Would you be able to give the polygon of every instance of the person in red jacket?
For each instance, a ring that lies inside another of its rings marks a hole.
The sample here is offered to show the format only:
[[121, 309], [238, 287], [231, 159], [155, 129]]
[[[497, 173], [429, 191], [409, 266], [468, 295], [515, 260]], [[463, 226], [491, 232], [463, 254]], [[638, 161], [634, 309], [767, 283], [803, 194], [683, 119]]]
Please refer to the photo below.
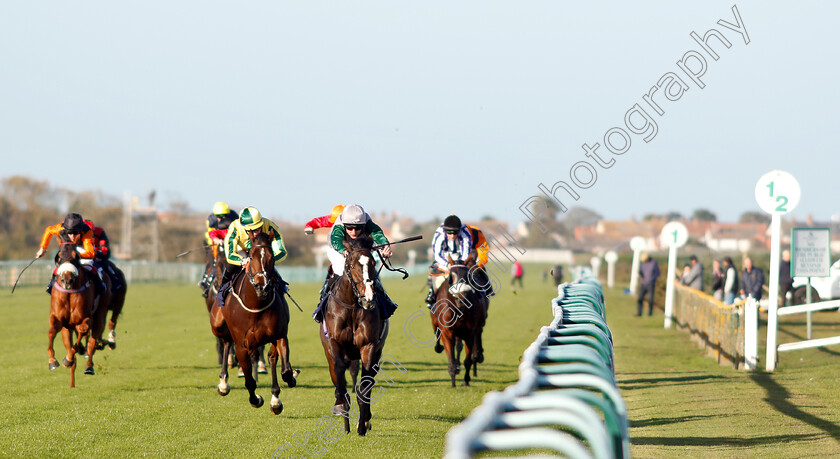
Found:
[[332, 227], [336, 220], [341, 214], [345, 207], [344, 205], [335, 205], [330, 214], [314, 218], [307, 223], [304, 228], [304, 232], [307, 236], [313, 233], [314, 229], [321, 228], [328, 228]]
[[118, 273], [110, 259], [111, 255], [109, 241], [109, 239], [103, 228], [97, 226], [90, 220], [84, 220], [85, 224], [90, 228], [93, 233], [93, 241], [95, 254], [94, 259], [94, 265], [101, 269], [106, 270], [112, 281], [112, 291], [116, 291], [122, 288], [124, 280]]

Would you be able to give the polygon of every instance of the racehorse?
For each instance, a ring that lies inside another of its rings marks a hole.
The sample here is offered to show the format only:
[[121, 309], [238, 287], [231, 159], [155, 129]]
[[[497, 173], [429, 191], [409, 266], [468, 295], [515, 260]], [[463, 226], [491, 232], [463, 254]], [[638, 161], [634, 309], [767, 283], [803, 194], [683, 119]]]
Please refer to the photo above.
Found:
[[482, 341], [482, 334], [486, 316], [487, 299], [468, 282], [470, 271], [475, 265], [475, 257], [472, 253], [463, 264], [457, 264], [449, 257], [450, 269], [444, 281], [438, 289], [436, 295], [437, 300], [431, 310], [431, 317], [433, 329], [440, 342], [435, 348], [436, 353], [445, 350], [450, 364], [448, 368], [453, 388], [459, 369], [459, 362], [455, 355], [455, 338], [460, 338], [466, 348], [464, 385], [469, 387], [471, 366], [484, 361]]
[[281, 377], [289, 387], [295, 387], [298, 370], [293, 370], [289, 361], [288, 326], [290, 317], [288, 305], [284, 297], [284, 286], [275, 271], [272, 248], [273, 231], [269, 233], [260, 232], [255, 235], [249, 235], [251, 246], [249, 253], [250, 260], [231, 282], [231, 287], [225, 296], [224, 307], [220, 308], [215, 302], [210, 313], [212, 333], [225, 341], [218, 393], [223, 396], [229, 394], [227, 359], [233, 345], [245, 378], [245, 385], [249, 392], [249, 402], [256, 408], [262, 407], [264, 399], [255, 393], [256, 381], [252, 373], [250, 356], [256, 353], [260, 346], [272, 343], [269, 353], [272, 381], [270, 411], [276, 415], [282, 413], [283, 405], [279, 398], [280, 389], [277, 378], [276, 367], [278, 356], [281, 360]]
[[345, 253], [344, 274], [334, 281], [328, 293], [329, 297], [323, 312], [324, 317], [319, 334], [335, 389], [335, 403], [332, 414], [344, 416], [345, 432], [349, 432], [350, 397], [347, 392], [345, 371], [353, 361], [361, 360], [362, 380], [355, 389], [359, 411], [357, 433], [364, 436], [371, 427], [370, 395], [388, 332], [388, 322], [383, 319], [381, 310], [377, 307], [374, 289], [376, 277], [375, 263], [372, 253], [373, 241], [370, 237], [363, 235], [355, 239], [344, 241]]
[[[108, 288], [106, 294], [101, 294], [93, 318], [93, 328], [92, 333], [96, 340], [96, 350], [102, 350], [106, 344], [113, 350], [116, 346], [116, 335], [115, 330], [117, 319], [124, 305], [127, 291], [127, 283], [123, 272], [118, 268], [112, 264], [113, 273], [108, 270], [109, 260], [102, 260], [104, 277], [103, 280]], [[112, 317], [107, 322], [110, 331], [106, 341], [101, 338], [105, 328], [107, 313], [110, 309]], [[114, 287], [119, 284], [119, 289]]]
[[[209, 267], [205, 273], [210, 279], [210, 284], [207, 295], [204, 297], [208, 313], [211, 313], [213, 306], [216, 301], [216, 297], [219, 290], [222, 277], [227, 264], [224, 253], [223, 248], [220, 247], [212, 263], [208, 263]], [[224, 340], [220, 337], [216, 337], [217, 342], [216, 346], [219, 366], [223, 363]], [[212, 250], [207, 250], [210, 257], [212, 257]]]
[[[75, 387], [76, 353], [86, 351], [81, 343], [83, 337], [89, 334], [92, 321], [91, 317], [94, 304], [96, 275], [81, 266], [75, 242], [71, 241], [68, 235], [62, 232], [59, 236], [61, 241], [57, 258], [58, 266], [55, 283], [52, 288], [50, 299], [51, 303], [49, 320], [50, 324], [48, 332], [48, 369], [53, 370], [59, 366], [53, 346], [55, 336], [60, 330], [67, 355], [62, 361], [62, 365], [70, 369], [70, 388]], [[88, 358], [86, 373], [93, 374], [93, 357], [96, 339], [88, 339], [87, 348]], [[78, 336], [73, 344], [73, 332]]]

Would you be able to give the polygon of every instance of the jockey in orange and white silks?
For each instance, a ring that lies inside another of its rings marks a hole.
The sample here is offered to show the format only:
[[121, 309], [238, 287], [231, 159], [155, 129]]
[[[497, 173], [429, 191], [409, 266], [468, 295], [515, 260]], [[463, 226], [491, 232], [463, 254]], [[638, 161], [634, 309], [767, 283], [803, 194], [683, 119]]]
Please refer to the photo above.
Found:
[[[97, 295], [105, 289], [101, 272], [94, 267], [94, 262], [95, 252], [93, 231], [86, 225], [84, 220], [79, 213], [70, 213], [65, 218], [64, 222], [47, 227], [43, 234], [40, 247], [36, 254], [36, 258], [42, 257], [46, 252], [50, 244], [50, 240], [54, 237], [58, 238], [60, 233], [63, 232], [69, 236], [71, 241], [75, 243], [80, 256], [80, 264], [87, 266], [90, 271], [96, 275], [98, 281], [94, 282]], [[47, 288], [47, 293], [50, 293], [55, 279], [55, 269]]]

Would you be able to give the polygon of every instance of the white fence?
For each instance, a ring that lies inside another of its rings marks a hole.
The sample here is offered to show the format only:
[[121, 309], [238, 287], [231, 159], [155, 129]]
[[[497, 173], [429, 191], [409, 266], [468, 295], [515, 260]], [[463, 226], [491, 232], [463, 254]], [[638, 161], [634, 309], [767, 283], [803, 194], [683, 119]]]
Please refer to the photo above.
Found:
[[[116, 265], [123, 271], [129, 283], [161, 283], [165, 282], [189, 284], [196, 283], [201, 279], [204, 268], [204, 264], [192, 263], [157, 263], [137, 261], [115, 261]], [[320, 282], [324, 280], [326, 272], [324, 268], [304, 266], [284, 266], [280, 264], [277, 269], [283, 279], [290, 283], [301, 282]], [[52, 260], [43, 259], [37, 261], [24, 271], [18, 283], [18, 287], [29, 286], [46, 286], [50, 279], [54, 266]], [[0, 262], [0, 288], [11, 288], [29, 261], [4, 261]], [[424, 275], [427, 269], [425, 266], [416, 266], [408, 271], [410, 275]], [[401, 276], [401, 274], [388, 271], [383, 269], [380, 274], [384, 278]]]

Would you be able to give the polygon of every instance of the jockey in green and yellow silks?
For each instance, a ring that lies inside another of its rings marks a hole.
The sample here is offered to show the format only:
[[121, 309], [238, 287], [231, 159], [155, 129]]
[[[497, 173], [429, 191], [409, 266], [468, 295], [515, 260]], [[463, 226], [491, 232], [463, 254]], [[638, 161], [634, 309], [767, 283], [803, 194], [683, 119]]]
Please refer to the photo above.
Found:
[[281, 233], [276, 224], [267, 218], [263, 218], [259, 211], [253, 207], [246, 207], [240, 214], [239, 219], [235, 221], [229, 226], [227, 234], [224, 241], [225, 255], [228, 263], [235, 266], [241, 266], [243, 263], [243, 257], [237, 252], [241, 250], [247, 252], [251, 247], [249, 236], [249, 232], [261, 231], [269, 234], [273, 232], [273, 238], [271, 244], [271, 248], [276, 264], [285, 258], [287, 254], [284, 245]]

